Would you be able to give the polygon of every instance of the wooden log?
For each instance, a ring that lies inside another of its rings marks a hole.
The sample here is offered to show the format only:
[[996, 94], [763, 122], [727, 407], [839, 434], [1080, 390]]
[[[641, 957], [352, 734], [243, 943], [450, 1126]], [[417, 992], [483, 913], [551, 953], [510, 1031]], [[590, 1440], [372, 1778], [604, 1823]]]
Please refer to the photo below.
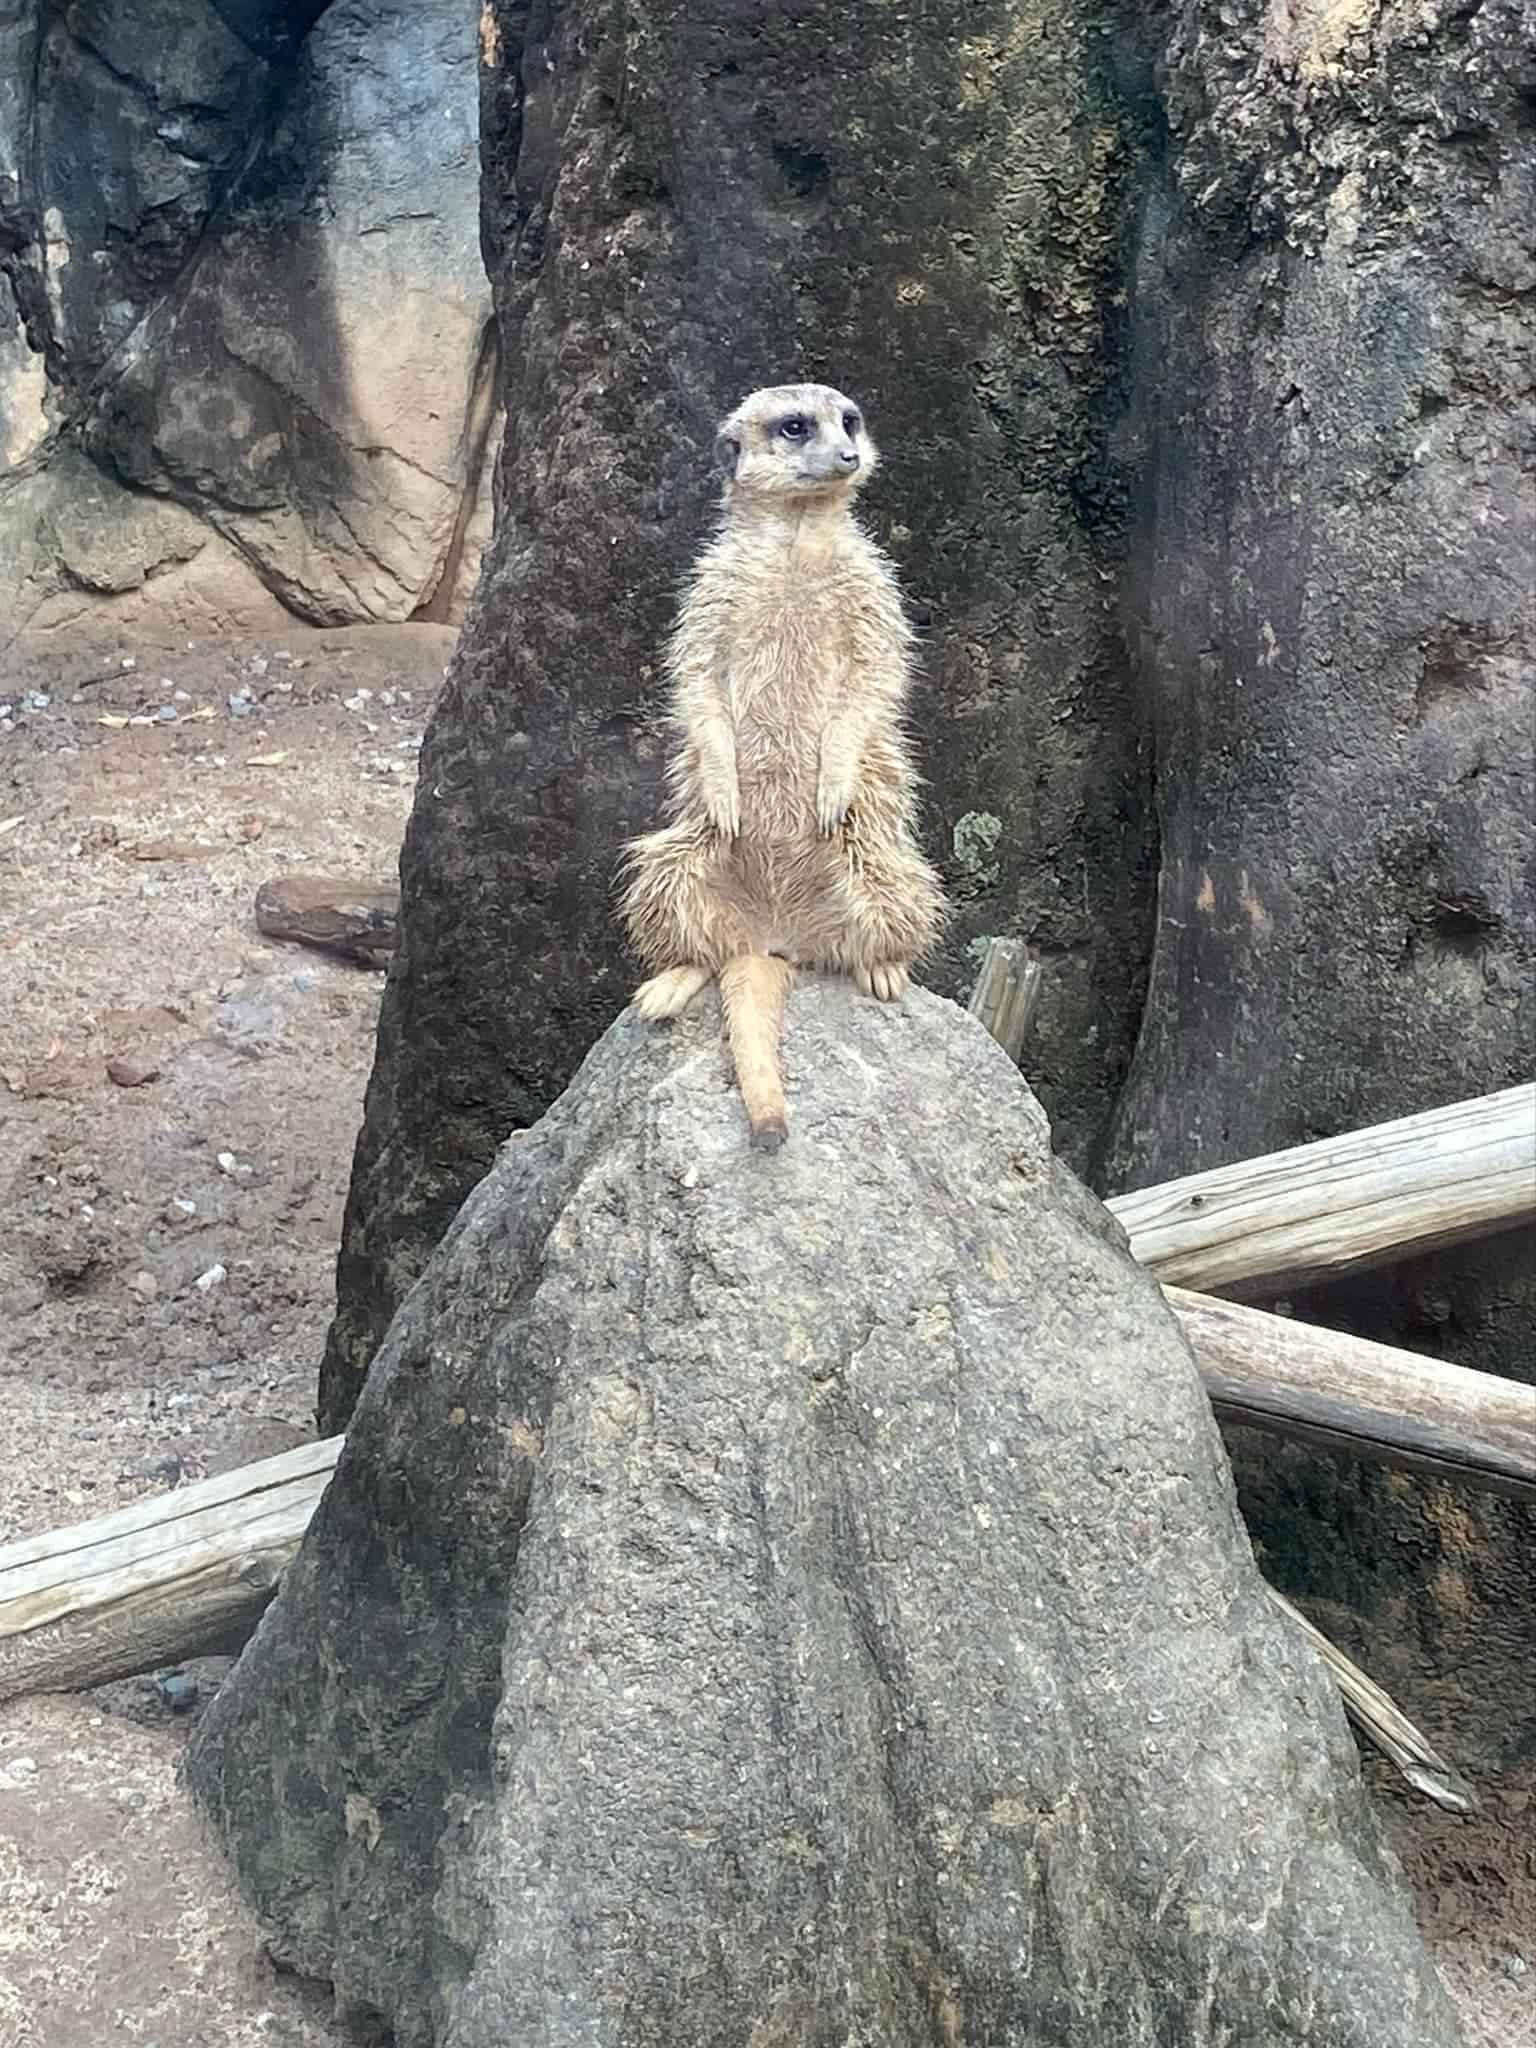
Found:
[[[0, 1702], [32, 1693], [97, 1685], [214, 1649], [235, 1650], [247, 1639], [295, 1553], [345, 1441], [333, 1437], [168, 1494], [152, 1497], [98, 1520], [19, 1541], [0, 1551]], [[1376, 1685], [1271, 1587], [1272, 1598], [1308, 1633], [1327, 1661], [1353, 1718], [1420, 1790], [1456, 1812], [1472, 1810], [1476, 1797]]]
[[1382, 1689], [1357, 1666], [1282, 1594], [1266, 1583], [1266, 1590], [1277, 1609], [1286, 1614], [1317, 1650], [1330, 1670], [1352, 1722], [1394, 1763], [1408, 1783], [1446, 1810], [1463, 1815], [1481, 1810], [1481, 1803], [1471, 1785], [1452, 1767]]
[[[295, 1550], [339, 1454], [342, 1438], [331, 1438], [128, 1507], [97, 1521], [21, 1540], [0, 1550], [0, 1700], [25, 1692], [96, 1684], [216, 1647], [237, 1645], [252, 1628]], [[1190, 1338], [1204, 1383], [1222, 1422], [1250, 1424], [1524, 1498], [1536, 1498], [1536, 1389], [1171, 1287], [1165, 1291]]]
[[342, 1438], [331, 1438], [135, 1504], [97, 1520], [21, 1540], [0, 1549], [0, 1702], [23, 1694], [98, 1684], [216, 1649], [236, 1648], [249, 1634], [295, 1552], [339, 1454]]
[[1287, 1288], [1511, 1227], [1536, 1215], [1536, 1083], [1526, 1085], [1115, 1197], [1107, 1205], [1128, 1231], [1133, 1255], [1163, 1280], [1209, 1293], [1270, 1299]]
[[297, 874], [273, 878], [258, 889], [254, 906], [255, 923], [265, 935], [314, 947], [366, 965], [385, 965], [396, 942], [400, 891], [396, 884], [354, 878]]
[[1286, 1436], [1514, 1497], [1536, 1501], [1536, 1388], [1166, 1284], [1163, 1292], [1184, 1326], [1219, 1422], [1265, 1428]]
[[1023, 940], [995, 938], [986, 940], [982, 964], [967, 1007], [1018, 1064], [1043, 984], [1043, 969]]

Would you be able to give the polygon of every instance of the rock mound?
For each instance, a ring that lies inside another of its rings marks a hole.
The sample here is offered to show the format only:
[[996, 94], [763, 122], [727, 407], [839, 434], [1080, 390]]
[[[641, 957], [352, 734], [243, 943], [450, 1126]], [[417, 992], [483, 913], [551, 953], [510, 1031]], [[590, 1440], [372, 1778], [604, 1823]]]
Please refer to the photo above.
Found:
[[793, 992], [787, 1038], [792, 1140], [778, 1156], [750, 1155], [710, 1004], [672, 1028], [619, 1019], [542, 1122], [507, 1143], [400, 1312], [371, 1374], [335, 1478], [278, 1600], [192, 1741], [187, 1773], [287, 1962], [335, 1981], [342, 2015], [391, 2025], [402, 2048], [1046, 2048], [1069, 2042], [1103, 2048], [1448, 2048], [1458, 2037], [1371, 1823], [1342, 1715], [1323, 1670], [1268, 1605], [1237, 1515], [1223, 1452], [1182, 1336], [1104, 1213], [1050, 1158], [1043, 1116], [1007, 1059], [958, 1009], [921, 993], [890, 1009], [813, 980]]

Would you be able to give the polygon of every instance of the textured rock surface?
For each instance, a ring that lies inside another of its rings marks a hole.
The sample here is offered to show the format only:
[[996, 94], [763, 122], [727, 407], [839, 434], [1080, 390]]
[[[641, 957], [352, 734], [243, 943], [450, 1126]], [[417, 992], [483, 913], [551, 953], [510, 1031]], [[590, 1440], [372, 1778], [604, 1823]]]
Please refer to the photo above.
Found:
[[[0, 444], [0, 593], [10, 630], [100, 635], [265, 626], [280, 609], [320, 623], [458, 616], [490, 405], [489, 292], [478, 250], [475, 20], [457, 0], [337, 0], [330, 7], [205, 0], [96, 0], [93, 5], [0, 12], [0, 52], [16, 66], [0, 92]], [[80, 470], [49, 461], [58, 441], [87, 444], [101, 472], [85, 486], [121, 527], [141, 520], [146, 491], [187, 507], [200, 548], [172, 553], [129, 601], [96, 561], [51, 545], [52, 527], [68, 517]]]
[[[1494, 0], [1480, 7], [1180, 8], [1159, 77], [1171, 127], [1168, 174], [1149, 207], [1135, 278], [1133, 387], [1144, 482], [1132, 597], [1156, 719], [1162, 869], [1156, 954], [1135, 1067], [1121, 1104], [1110, 1184], [1141, 1184], [1502, 1087], [1532, 1075], [1536, 949], [1536, 500], [1530, 474], [1536, 439], [1536, 102], [1529, 6]], [[1239, 1467], [1250, 1523], [1284, 1589], [1342, 1603], [1323, 1618], [1471, 1766], [1536, 1752], [1529, 1670], [1532, 1516], [1506, 1504], [1269, 1443]], [[1527, 1237], [1396, 1268], [1297, 1305], [1319, 1319], [1528, 1379], [1536, 1346], [1536, 1263]]]
[[337, 1474], [275, 1605], [193, 1739], [187, 1770], [286, 1960], [335, 1981], [344, 2017], [388, 2022], [403, 2048], [722, 2048], [1061, 2044], [1425, 2048], [1457, 2038], [1366, 1810], [1352, 1747], [1327, 1678], [1265, 1598], [1236, 1514], [1221, 1446], [1183, 1338], [1106, 1216], [1050, 1158], [1044, 1118], [1005, 1057], [963, 1013], [925, 994], [888, 1009], [814, 981], [793, 993], [788, 1035], [793, 1138], [771, 1161], [749, 1155], [738, 1098], [723, 1087], [715, 1005], [667, 1030], [621, 1019], [544, 1120], [506, 1145], [397, 1319], [363, 1396]]
[[946, 14], [832, 0], [711, 11], [666, 0], [529, 10], [505, 0], [486, 15], [485, 235], [509, 372], [496, 534], [450, 681], [429, 736], [403, 864], [403, 926], [355, 1170], [321, 1400], [326, 1427], [340, 1427], [394, 1308], [508, 1127], [536, 1118], [625, 999], [633, 978], [607, 905], [621, 841], [656, 815], [658, 656], [680, 573], [707, 529], [716, 484], [707, 464], [716, 422], [745, 390], [792, 375], [826, 379], [857, 394], [888, 457], [865, 507], [896, 561], [927, 639], [916, 715], [931, 801], [926, 833], [958, 908], [947, 952], [929, 976], [948, 993], [974, 977], [973, 938], [1008, 928], [1027, 931], [1051, 962], [1030, 1065], [1069, 1157], [1086, 1159], [1130, 1047], [1149, 909], [1138, 730], [1114, 615], [1115, 490], [1103, 454], [1114, 379], [1103, 344], [1131, 150], [1100, 67], [1114, 8], [1000, 0], [969, 8], [964, 41]]

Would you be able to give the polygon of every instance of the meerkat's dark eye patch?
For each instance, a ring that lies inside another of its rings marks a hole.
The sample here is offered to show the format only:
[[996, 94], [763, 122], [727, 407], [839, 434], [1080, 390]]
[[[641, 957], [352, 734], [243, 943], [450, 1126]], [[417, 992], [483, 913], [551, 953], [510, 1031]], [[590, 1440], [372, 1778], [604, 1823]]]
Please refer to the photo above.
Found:
[[811, 438], [814, 433], [814, 423], [803, 415], [794, 414], [787, 416], [778, 423], [777, 431], [781, 437], [792, 442], [799, 442]]
[[856, 435], [862, 424], [860, 414], [855, 410], [849, 410], [843, 414], [842, 423], [844, 431], [850, 438]]

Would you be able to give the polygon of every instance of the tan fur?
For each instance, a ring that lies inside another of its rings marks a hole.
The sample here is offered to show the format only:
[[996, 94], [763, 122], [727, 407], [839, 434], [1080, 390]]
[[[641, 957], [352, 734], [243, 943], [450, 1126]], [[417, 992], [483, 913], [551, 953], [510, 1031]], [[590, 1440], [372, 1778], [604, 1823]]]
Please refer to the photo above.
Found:
[[[851, 498], [879, 460], [855, 404], [827, 386], [792, 385], [754, 391], [720, 429], [729, 464], [721, 529], [696, 562], [668, 653], [673, 731], [668, 824], [630, 843], [621, 910], [634, 947], [655, 972], [636, 994], [636, 1008], [648, 1018], [678, 1014], [712, 977], [720, 980], [727, 1032], [756, 1145], [781, 1143], [785, 1127], [777, 1039], [793, 964], [850, 973], [862, 991], [887, 1001], [902, 994], [912, 963], [932, 946], [944, 914], [939, 882], [912, 836], [917, 782], [902, 724], [910, 685], [911, 637], [890, 562], [852, 519]], [[808, 431], [789, 438], [784, 421], [801, 420]]]

